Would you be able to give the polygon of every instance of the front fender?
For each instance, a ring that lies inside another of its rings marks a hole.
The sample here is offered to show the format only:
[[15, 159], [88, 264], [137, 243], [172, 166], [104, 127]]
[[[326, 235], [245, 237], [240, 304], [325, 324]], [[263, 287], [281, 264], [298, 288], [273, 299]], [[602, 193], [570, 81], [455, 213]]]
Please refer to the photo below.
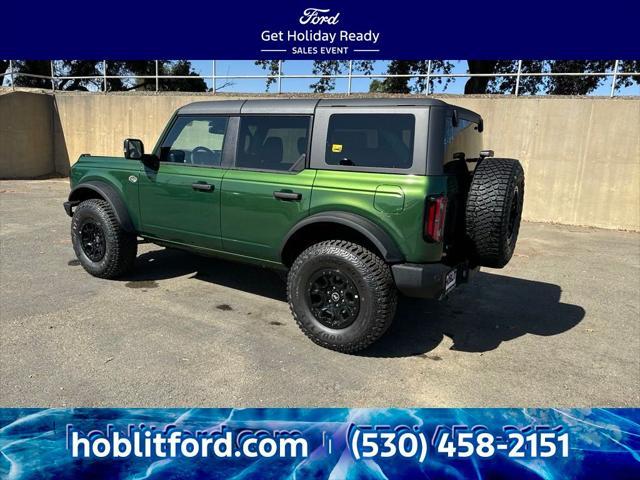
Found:
[[112, 186], [105, 182], [93, 180], [79, 184], [71, 190], [68, 198], [68, 202], [65, 202], [65, 209], [71, 217], [71, 207], [84, 200], [90, 198], [95, 198], [98, 196], [106, 200], [112, 208], [121, 227], [127, 232], [134, 233], [135, 231], [128, 209], [120, 193]]

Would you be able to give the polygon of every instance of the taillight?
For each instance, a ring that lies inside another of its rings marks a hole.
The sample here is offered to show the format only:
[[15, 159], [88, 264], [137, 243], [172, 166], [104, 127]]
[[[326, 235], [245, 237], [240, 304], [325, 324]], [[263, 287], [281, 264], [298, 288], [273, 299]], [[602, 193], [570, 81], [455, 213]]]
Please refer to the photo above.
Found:
[[447, 197], [442, 195], [438, 196], [431, 196], [427, 198], [424, 232], [425, 240], [432, 242], [441, 242], [443, 241], [447, 201]]

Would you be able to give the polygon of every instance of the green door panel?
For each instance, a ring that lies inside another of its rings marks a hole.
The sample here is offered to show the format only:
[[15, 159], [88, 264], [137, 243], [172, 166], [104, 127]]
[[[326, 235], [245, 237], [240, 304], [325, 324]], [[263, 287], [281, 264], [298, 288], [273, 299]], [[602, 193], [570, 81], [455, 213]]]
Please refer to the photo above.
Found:
[[[220, 236], [220, 205], [221, 183], [225, 170], [220, 168], [202, 167], [173, 163], [161, 163], [157, 171], [145, 167], [139, 177], [140, 213], [143, 234], [169, 241], [211, 249], [219, 249], [221, 245]], [[213, 186], [210, 191], [194, 189], [193, 184], [207, 184]]]
[[[316, 171], [308, 169], [295, 173], [243, 170], [228, 170], [223, 180], [221, 199], [222, 209], [221, 218], [222, 246], [224, 250], [233, 253], [266, 260], [280, 262], [279, 250], [282, 240], [290, 229], [300, 220], [308, 215], [311, 201], [311, 193]], [[274, 192], [300, 193], [300, 201], [278, 199], [274, 197]]]
[[425, 201], [428, 195], [446, 192], [446, 177], [413, 175], [402, 175], [378, 173], [318, 170], [314, 184], [310, 215], [328, 211], [349, 211], [369, 219], [385, 230], [397, 244], [407, 261], [418, 263], [422, 262], [439, 261], [442, 256], [442, 244], [430, 244], [423, 239], [423, 228]]
[[404, 208], [404, 193], [401, 187], [394, 185], [378, 185], [376, 189], [374, 197], [374, 207], [379, 211], [385, 213], [400, 213]]

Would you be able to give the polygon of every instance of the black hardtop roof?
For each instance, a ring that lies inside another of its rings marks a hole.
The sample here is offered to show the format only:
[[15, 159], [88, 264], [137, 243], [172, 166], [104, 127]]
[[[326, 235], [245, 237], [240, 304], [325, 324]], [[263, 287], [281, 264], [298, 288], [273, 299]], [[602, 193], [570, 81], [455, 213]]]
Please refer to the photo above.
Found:
[[358, 98], [336, 99], [261, 99], [201, 101], [188, 104], [178, 110], [182, 114], [202, 113], [241, 112], [245, 113], [256, 110], [274, 113], [288, 113], [296, 111], [303, 113], [313, 113], [316, 107], [380, 107], [403, 106], [446, 106], [447, 104], [440, 100], [428, 98]]
[[404, 97], [406, 98], [357, 98], [315, 99], [311, 98], [279, 99], [216, 100], [210, 101], [201, 101], [188, 104], [178, 109], [177, 113], [185, 115], [196, 114], [313, 114], [317, 108], [328, 107], [359, 107], [366, 108], [403, 106], [428, 107], [434, 106], [449, 107], [468, 112], [474, 116], [480, 117], [477, 113], [460, 107], [449, 104], [441, 100], [429, 98]]

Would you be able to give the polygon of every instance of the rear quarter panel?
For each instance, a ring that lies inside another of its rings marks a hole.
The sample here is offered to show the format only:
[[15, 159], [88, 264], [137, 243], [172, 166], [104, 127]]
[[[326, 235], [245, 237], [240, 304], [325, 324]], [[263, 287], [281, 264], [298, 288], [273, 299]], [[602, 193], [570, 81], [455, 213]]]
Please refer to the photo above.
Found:
[[344, 211], [358, 214], [376, 223], [388, 233], [401, 250], [407, 262], [417, 263], [436, 262], [442, 258], [442, 244], [428, 244], [423, 238], [423, 228], [425, 201], [428, 195], [442, 193], [446, 193], [446, 177], [440, 176], [407, 175], [323, 170], [318, 170], [314, 184], [310, 210], [310, 215], [330, 211]]

